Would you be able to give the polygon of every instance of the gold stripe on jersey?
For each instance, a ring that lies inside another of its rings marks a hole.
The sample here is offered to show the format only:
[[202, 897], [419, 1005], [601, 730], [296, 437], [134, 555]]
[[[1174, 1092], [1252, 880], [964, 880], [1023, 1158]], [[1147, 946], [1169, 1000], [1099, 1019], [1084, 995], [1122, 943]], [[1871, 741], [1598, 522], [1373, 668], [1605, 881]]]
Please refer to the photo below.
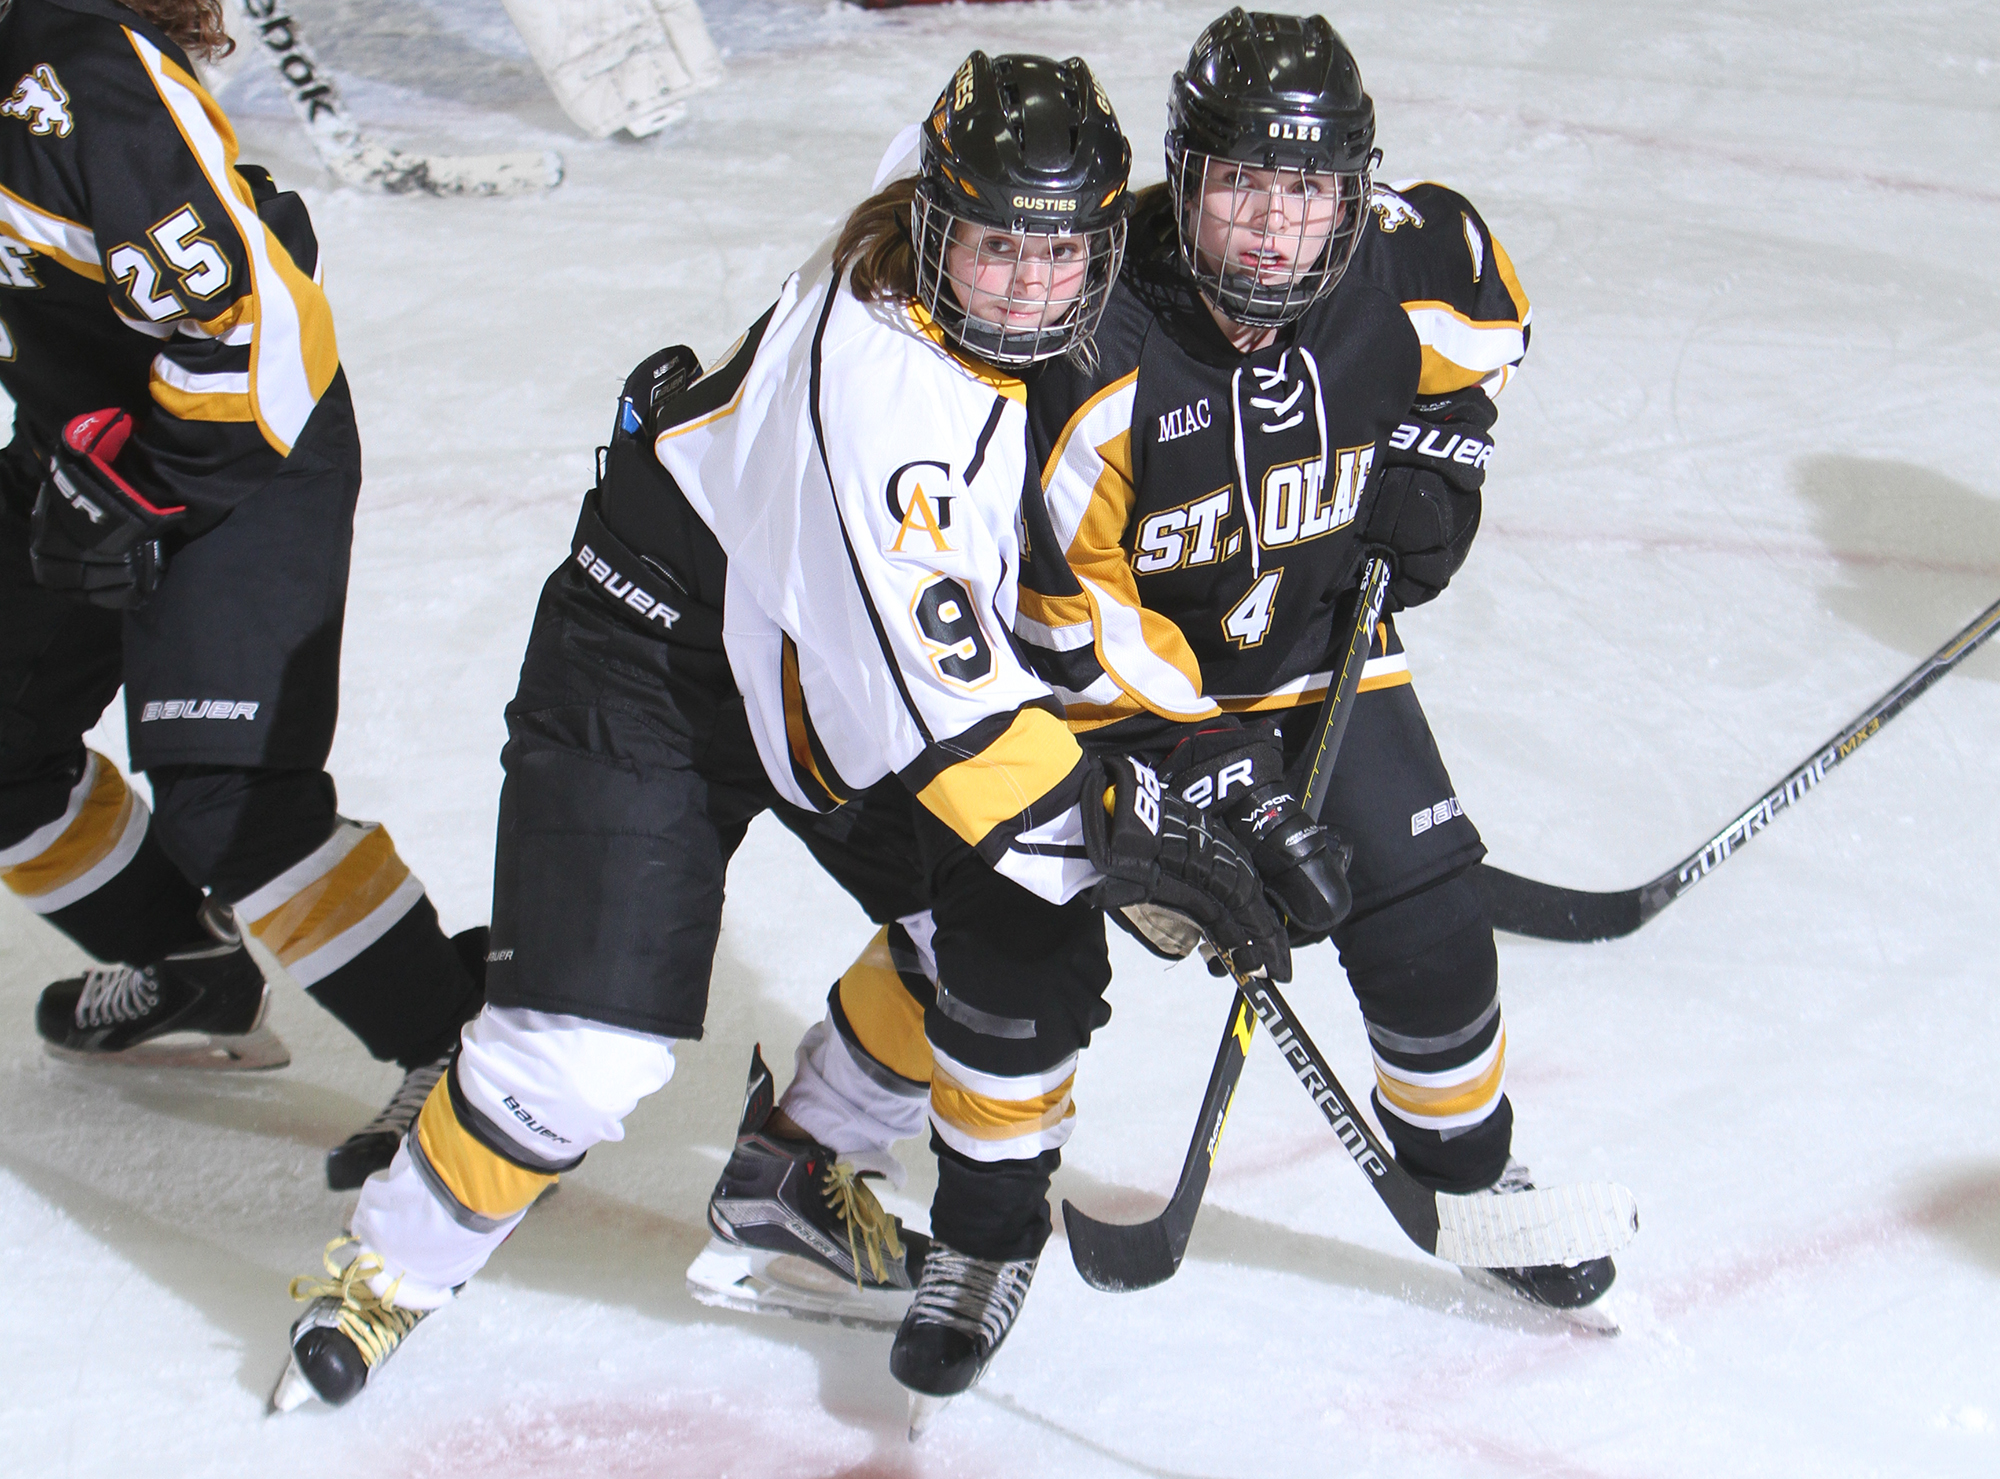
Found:
[[1418, 1073], [1386, 1063], [1379, 1055], [1374, 1056], [1380, 1098], [1397, 1117], [1421, 1128], [1444, 1130], [1480, 1123], [1494, 1110], [1504, 1088], [1506, 1036], [1504, 1024], [1491, 1045], [1471, 1062], [1459, 1068], [1436, 1073]]
[[237, 904], [237, 914], [302, 985], [311, 987], [382, 937], [424, 897], [423, 886], [397, 854], [388, 833], [377, 824], [342, 820], [322, 848]]
[[1467, 388], [1523, 358], [1527, 348], [1520, 319], [1476, 321], [1450, 304], [1437, 301], [1413, 301], [1402, 304], [1420, 341], [1422, 361], [1419, 395], [1440, 395]]
[[1072, 774], [1082, 754], [1067, 725], [1042, 708], [1020, 709], [1006, 729], [981, 750], [950, 765], [916, 793], [919, 801], [970, 845], [977, 847], [994, 829], [1020, 816]]
[[1519, 321], [1525, 328], [1532, 320], [1532, 305], [1516, 274], [1511, 258], [1495, 235], [1488, 231], [1486, 235], [1487, 244], [1501, 279], [1517, 309]]
[[440, 1078], [424, 1102], [416, 1124], [416, 1140], [437, 1181], [467, 1211], [486, 1219], [508, 1219], [531, 1205], [544, 1189], [558, 1179], [557, 1174], [531, 1171], [493, 1152], [462, 1124], [451, 1101], [448, 1074]]
[[34, 912], [46, 914], [68, 906], [96, 891], [122, 871], [143, 843], [150, 815], [143, 801], [132, 791], [115, 765], [93, 752], [88, 752], [85, 770], [72, 790], [64, 815], [0, 854], [0, 880]]
[[1066, 554], [1072, 570], [1091, 597], [1097, 628], [1096, 654], [1103, 669], [1130, 698], [1104, 707], [1097, 715], [1081, 711], [1077, 717], [1087, 723], [1108, 722], [1149, 709], [1174, 719], [1189, 720], [1214, 716], [1217, 706], [1203, 697], [1201, 671], [1183, 632], [1173, 621], [1143, 605], [1123, 539], [1135, 500], [1129, 426], [1095, 449], [1104, 466]]
[[286, 456], [340, 367], [331, 311], [323, 292], [296, 264], [259, 217], [247, 182], [235, 171], [239, 143], [227, 118], [197, 81], [143, 37], [127, 29], [126, 34], [184, 140], [234, 224], [249, 266], [257, 332], [251, 348], [250, 399], [256, 424], [273, 449]]
[[929, 1112], [933, 1127], [949, 1147], [980, 1162], [1031, 1158], [1067, 1142], [1075, 1112], [1072, 1094], [1077, 1059], [1073, 1054], [1048, 1073], [1006, 1077], [977, 1072], [937, 1050], [930, 1091]]
[[1064, 595], [1048, 595], [1023, 585], [1018, 592], [1016, 611], [1053, 630], [1091, 625], [1092, 609], [1088, 595], [1081, 592]]
[[1138, 372], [1136, 368], [1108, 384], [1088, 398], [1071, 416], [1055, 442], [1042, 470], [1042, 485], [1046, 493], [1054, 480], [1072, 435], [1100, 404], [1123, 391], [1137, 387]]
[[1408, 685], [1412, 680], [1406, 653], [1399, 652], [1370, 656], [1364, 664], [1358, 690], [1363, 693], [1396, 686]]
[[171, 414], [185, 421], [248, 423], [257, 419], [249, 390], [249, 376], [244, 373], [191, 374], [163, 354], [154, 358], [149, 376], [149, 387], [153, 400]]
[[892, 960], [886, 925], [871, 940], [842, 976], [837, 985], [839, 1006], [860, 1047], [874, 1060], [897, 1075], [918, 1085], [932, 1079], [933, 1056], [924, 1028], [925, 1006], [908, 991]]
[[[1331, 670], [1311, 673], [1263, 694], [1233, 695], [1215, 695], [1215, 701], [1223, 711], [1233, 713], [1267, 712], [1321, 703], [1334, 680]], [[1408, 684], [1412, 681], [1406, 655], [1400, 648], [1394, 652], [1387, 651], [1391, 634], [1386, 622], [1377, 626], [1370, 656], [1365, 660], [1357, 692], [1364, 693]]]
[[106, 281], [94, 236], [88, 227], [43, 209], [0, 185], [0, 232], [54, 261], [71, 272], [95, 282]]
[[[1179, 626], [1143, 604], [1123, 539], [1138, 495], [1133, 482], [1131, 412], [1138, 376], [1136, 368], [1097, 391], [1074, 412], [1055, 442], [1041, 473], [1045, 500], [1057, 539], [1068, 538], [1063, 555], [1082, 592], [1057, 598], [1021, 591], [1020, 609], [1032, 619], [1057, 629], [1090, 620], [1095, 630], [1094, 658], [1122, 694], [1105, 703], [1069, 703], [1067, 712], [1073, 728], [1086, 731], [1150, 711], [1178, 721], [1214, 716], [1217, 707], [1202, 696], [1199, 666]], [[1088, 450], [1071, 453], [1079, 434]], [[1101, 443], [1091, 440], [1099, 429], [1110, 433]]]
[[[708, 426], [737, 412], [749, 383], [746, 376], [740, 383], [731, 398], [720, 408], [685, 422], [666, 427], [655, 437], [655, 446], [663, 442]], [[728, 367], [726, 363], [717, 369]]]
[[968, 376], [1015, 403], [1026, 406], [1027, 392], [1023, 381], [964, 353], [943, 331], [920, 304], [912, 300], [907, 305], [909, 315], [918, 330], [944, 350]]
[[804, 792], [828, 811], [851, 799], [844, 782], [836, 786], [829, 778], [818, 763], [815, 740], [806, 711], [804, 695], [799, 677], [796, 645], [789, 634], [784, 634], [781, 643], [781, 687], [788, 750], [795, 778]]

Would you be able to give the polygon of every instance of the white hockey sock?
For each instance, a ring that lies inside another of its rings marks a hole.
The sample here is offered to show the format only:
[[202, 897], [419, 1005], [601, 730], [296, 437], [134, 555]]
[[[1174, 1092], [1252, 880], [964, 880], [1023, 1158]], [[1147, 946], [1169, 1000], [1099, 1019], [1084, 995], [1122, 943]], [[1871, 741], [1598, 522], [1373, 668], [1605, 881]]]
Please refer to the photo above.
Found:
[[[452, 1075], [441, 1079], [389, 1169], [365, 1182], [350, 1230], [385, 1266], [371, 1284], [380, 1294], [401, 1278], [396, 1301], [411, 1308], [433, 1309], [482, 1267], [543, 1189], [593, 1145], [622, 1138], [622, 1120], [642, 1098], [665, 1085], [675, 1069], [670, 1040], [562, 1015], [488, 1006], [466, 1027], [455, 1072], [468, 1124], [450, 1094]], [[513, 1152], [503, 1155], [493, 1147], [497, 1138]]]
[[903, 1184], [902, 1169], [887, 1152], [896, 1141], [922, 1134], [926, 1121], [928, 1090], [898, 1083], [891, 1087], [881, 1069], [861, 1063], [828, 1016], [805, 1033], [796, 1052], [796, 1076], [780, 1101], [780, 1109], [816, 1140], [867, 1169], [883, 1170], [897, 1187]]

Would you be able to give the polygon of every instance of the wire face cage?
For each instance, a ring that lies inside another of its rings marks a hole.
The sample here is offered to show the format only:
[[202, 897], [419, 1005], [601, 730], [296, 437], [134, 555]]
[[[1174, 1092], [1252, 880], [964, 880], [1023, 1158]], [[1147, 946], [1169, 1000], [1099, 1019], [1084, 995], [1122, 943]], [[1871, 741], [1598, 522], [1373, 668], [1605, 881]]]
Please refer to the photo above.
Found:
[[1064, 354], [1088, 359], [1092, 334], [1103, 312], [1122, 257], [1125, 238], [1124, 220], [1084, 233], [1039, 232], [999, 226], [954, 213], [920, 186], [911, 205], [919, 300], [925, 311], [955, 343], [995, 366], [1023, 366]]
[[1295, 319], [1336, 286], [1355, 251], [1366, 216], [1369, 172], [1314, 173], [1295, 168], [1268, 168], [1185, 149], [1169, 160], [1183, 260], [1206, 293], [1233, 321], [1254, 327], [1277, 327]]

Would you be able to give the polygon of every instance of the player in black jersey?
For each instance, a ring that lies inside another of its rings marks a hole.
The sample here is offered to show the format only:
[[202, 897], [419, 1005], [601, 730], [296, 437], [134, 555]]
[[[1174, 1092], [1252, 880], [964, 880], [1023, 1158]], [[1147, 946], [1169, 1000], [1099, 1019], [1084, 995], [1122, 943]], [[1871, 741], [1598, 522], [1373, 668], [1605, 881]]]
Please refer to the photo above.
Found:
[[[44, 992], [36, 1024], [52, 1051], [78, 1060], [231, 1067], [277, 1066], [286, 1056], [263, 1022], [267, 986], [242, 937], [247, 930], [379, 1057], [404, 1066], [406, 1088], [376, 1124], [328, 1157], [329, 1181], [352, 1186], [386, 1160], [478, 998], [484, 944], [469, 938], [463, 962], [383, 829], [339, 817], [326, 762], [336, 721], [339, 648], [361, 454], [306, 210], [256, 166], [239, 165], [232, 127], [196, 78], [188, 54], [226, 49], [217, 0], [0, 0], [0, 248], [0, 381], [15, 403], [14, 439], [0, 456], [0, 884], [106, 965]], [[123, 683], [131, 762], [151, 780], [152, 813], [110, 761], [81, 742]]]
[[[1152, 748], [1182, 795], [1219, 812], [1253, 851], [1300, 944], [1331, 935], [1362, 1008], [1378, 1073], [1374, 1107], [1405, 1168], [1440, 1191], [1516, 1190], [1527, 1174], [1510, 1156], [1512, 1110], [1503, 1091], [1505, 1048], [1492, 926], [1468, 873], [1484, 854], [1426, 724], [1392, 620], [1379, 627], [1323, 818], [1336, 837], [1307, 826], [1294, 798], [1313, 717], [1329, 683], [1335, 637], [1352, 619], [1361, 563], [1372, 548], [1394, 556], [1390, 610], [1418, 605], [1444, 590], [1476, 533], [1496, 395], [1526, 351], [1529, 307], [1505, 252], [1464, 197], [1433, 183], [1374, 185], [1374, 110], [1351, 54], [1324, 19], [1231, 11], [1204, 31], [1171, 88], [1166, 183], [1136, 199], [1123, 278], [1100, 326], [1095, 366], [1051, 365], [1030, 390], [1030, 431], [1044, 474], [1024, 513], [1029, 546], [1017, 627], [1088, 745]], [[1568, 1267], [1469, 1272], [1544, 1304], [1575, 1309], [1597, 1300], [1614, 1276], [1609, 1259]], [[1125, 920], [1153, 949], [1184, 955], [1193, 940], [1156, 916]]]

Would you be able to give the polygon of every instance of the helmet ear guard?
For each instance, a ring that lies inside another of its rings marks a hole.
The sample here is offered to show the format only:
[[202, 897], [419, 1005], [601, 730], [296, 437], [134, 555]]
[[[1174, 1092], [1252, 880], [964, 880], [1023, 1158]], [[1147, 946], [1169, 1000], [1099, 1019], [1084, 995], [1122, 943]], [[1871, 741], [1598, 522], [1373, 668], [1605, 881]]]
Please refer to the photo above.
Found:
[[[1184, 263], [1210, 299], [1229, 317], [1246, 325], [1274, 327], [1294, 320], [1338, 285], [1365, 224], [1374, 147], [1374, 111], [1351, 53], [1323, 17], [1246, 13], [1239, 7], [1213, 22], [1197, 40], [1170, 91], [1166, 156]], [[1221, 171], [1228, 174], [1231, 202], [1226, 220], [1207, 208]], [[1273, 211], [1289, 195], [1300, 210]], [[1268, 229], [1275, 213], [1280, 229]]]
[[1090, 339], [1117, 275], [1124, 242], [1130, 150], [1108, 101], [1084, 62], [1018, 54], [991, 57], [975, 50], [942, 91], [922, 131], [922, 174], [910, 209], [919, 305], [948, 340], [997, 366], [1022, 366], [1063, 354], [1089, 356]]

